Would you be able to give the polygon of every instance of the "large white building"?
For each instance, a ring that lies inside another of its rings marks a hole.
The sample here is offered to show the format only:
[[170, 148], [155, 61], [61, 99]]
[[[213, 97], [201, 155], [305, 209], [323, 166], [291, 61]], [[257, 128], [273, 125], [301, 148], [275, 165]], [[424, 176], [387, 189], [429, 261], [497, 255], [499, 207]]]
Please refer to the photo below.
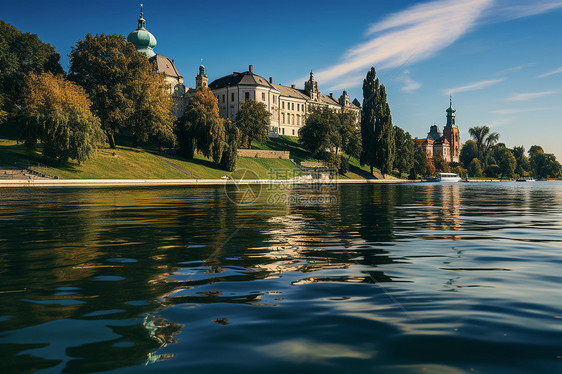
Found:
[[347, 111], [354, 113], [359, 123], [360, 117], [360, 107], [351, 101], [345, 90], [339, 98], [335, 98], [332, 94], [326, 95], [319, 92], [318, 87], [311, 71], [309, 80], [304, 83], [304, 89], [297, 89], [294, 84], [290, 87], [272, 83], [272, 78], [266, 79], [254, 73], [252, 64], [247, 71], [240, 73], [236, 72], [218, 79], [208, 85], [218, 99], [219, 111], [222, 117], [234, 120], [241, 105], [245, 100], [252, 99], [264, 103], [267, 109], [271, 114], [269, 131], [271, 136], [284, 135], [298, 136], [298, 130], [305, 124], [307, 116], [312, 106], [328, 107], [338, 112]]

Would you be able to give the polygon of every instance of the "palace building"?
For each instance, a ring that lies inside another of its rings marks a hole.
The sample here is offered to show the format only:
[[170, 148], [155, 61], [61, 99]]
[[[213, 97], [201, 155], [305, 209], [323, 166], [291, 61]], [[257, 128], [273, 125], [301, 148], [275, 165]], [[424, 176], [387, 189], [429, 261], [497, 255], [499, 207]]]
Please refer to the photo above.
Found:
[[447, 162], [459, 162], [460, 148], [460, 136], [458, 127], [455, 122], [455, 115], [456, 111], [452, 106], [452, 98], [450, 98], [450, 106], [446, 109], [447, 117], [447, 122], [441, 135], [438, 125], [433, 125], [430, 127], [430, 131], [425, 139], [414, 139], [426, 150], [427, 158], [440, 158]]
[[351, 101], [345, 90], [339, 98], [334, 97], [333, 94], [325, 95], [319, 92], [318, 85], [311, 71], [309, 80], [304, 83], [304, 89], [299, 89], [292, 85], [290, 87], [273, 83], [273, 78], [266, 79], [253, 72], [253, 66], [249, 65], [248, 71], [240, 73], [236, 72], [218, 79], [209, 84], [209, 88], [213, 91], [218, 100], [220, 115], [231, 120], [235, 120], [236, 114], [245, 100], [252, 99], [264, 103], [267, 109], [271, 114], [270, 121], [269, 136], [285, 135], [298, 136], [298, 131], [305, 123], [311, 107], [327, 107], [337, 112], [348, 111], [354, 114], [359, 124], [361, 110], [357, 104], [358, 100]]

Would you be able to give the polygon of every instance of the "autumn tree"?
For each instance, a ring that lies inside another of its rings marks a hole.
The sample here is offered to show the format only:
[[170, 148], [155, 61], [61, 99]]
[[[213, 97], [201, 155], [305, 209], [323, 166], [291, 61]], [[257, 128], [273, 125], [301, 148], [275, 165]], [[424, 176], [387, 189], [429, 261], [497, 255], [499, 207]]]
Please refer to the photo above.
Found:
[[29, 148], [33, 148], [39, 139], [43, 146], [43, 155], [65, 161], [70, 158], [81, 162], [87, 160], [100, 145], [104, 136], [98, 118], [94, 116], [90, 110], [91, 103], [83, 89], [61, 76], [55, 76], [49, 73], [29, 73], [25, 81], [23, 103], [21, 110], [23, 122], [23, 132], [26, 144]]
[[193, 158], [196, 151], [200, 152], [206, 157], [212, 158], [215, 163], [220, 164], [226, 143], [225, 120], [220, 117], [217, 100], [211, 90], [206, 87], [198, 90], [190, 100], [182, 116], [178, 121], [176, 132], [179, 145], [179, 153], [183, 156], [189, 158]]
[[268, 139], [268, 135], [267, 131], [270, 123], [270, 117], [271, 115], [264, 103], [252, 99], [248, 99], [242, 103], [240, 109], [236, 114], [235, 124], [240, 130], [242, 144], [247, 148], [251, 148], [252, 139], [263, 143]]
[[[146, 77], [153, 72], [154, 68], [148, 59], [137, 51], [132, 43], [127, 42], [123, 36], [102, 34], [94, 36], [87, 34], [84, 39], [77, 42], [70, 54], [70, 79], [84, 87], [93, 103], [93, 112], [99, 117], [111, 148], [115, 148], [115, 134], [135, 122], [139, 115], [135, 110], [143, 110], [144, 104], [138, 102], [144, 92], [162, 89], [161, 82], [157, 79], [146, 81]], [[129, 129], [137, 134], [137, 138], [143, 138], [144, 134], [140, 135], [140, 130], [147, 130], [154, 127], [144, 122], [140, 127]], [[168, 101], [153, 101], [153, 103], [162, 103], [163, 109], [156, 106], [151, 108], [156, 112], [168, 109]], [[144, 81], [145, 85], [139, 88], [139, 84]], [[147, 82], [155, 83], [149, 87]]]
[[65, 74], [59, 62], [60, 56], [56, 51], [54, 47], [41, 41], [36, 34], [27, 33], [23, 33], [13, 26], [1, 20], [0, 22], [0, 123], [10, 117], [17, 118], [19, 110], [22, 106], [24, 97], [25, 76], [30, 73], [35, 73], [50, 72], [54, 74]]

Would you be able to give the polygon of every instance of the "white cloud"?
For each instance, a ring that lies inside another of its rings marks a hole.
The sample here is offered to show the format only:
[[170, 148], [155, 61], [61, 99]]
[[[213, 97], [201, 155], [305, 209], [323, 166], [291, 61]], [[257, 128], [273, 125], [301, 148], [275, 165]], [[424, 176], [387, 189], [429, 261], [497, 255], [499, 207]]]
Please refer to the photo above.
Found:
[[539, 75], [538, 78], [543, 78], [557, 74], [562, 73], [562, 67], [560, 67], [552, 71]]
[[413, 6], [403, 11], [392, 14], [378, 23], [371, 26], [367, 32], [367, 36], [375, 36], [370, 40], [351, 48], [345, 55], [342, 62], [316, 74], [318, 81], [327, 82], [338, 79], [347, 74], [364, 70], [371, 66], [381, 64], [383, 68], [391, 68], [413, 63], [430, 57], [442, 49], [450, 45], [471, 29], [484, 10], [492, 6], [493, 0], [439, 0]]
[[503, 100], [506, 101], [527, 101], [553, 94], [557, 93], [557, 91], [544, 91], [544, 92], [522, 93], [517, 93]]
[[453, 88], [448, 89], [441, 91], [446, 95], [462, 92], [478, 90], [485, 88], [503, 81], [505, 79], [493, 79], [491, 80], [487, 80], [475, 82], [465, 85]]
[[404, 86], [400, 89], [404, 92], [410, 93], [418, 89], [422, 86], [419, 82], [415, 81], [410, 77], [410, 73], [409, 70], [405, 70], [402, 76], [399, 80], [404, 83]]
[[562, 0], [536, 0], [531, 3], [527, 0], [435, 0], [429, 2], [418, 4], [392, 14], [369, 27], [365, 35], [369, 40], [351, 47], [342, 57], [340, 62], [317, 73], [316, 78], [322, 83], [338, 81], [333, 87], [354, 87], [360, 84], [362, 80], [356, 78], [360, 72], [364, 76], [367, 69], [373, 65], [380, 69], [397, 68], [428, 59], [455, 42], [464, 35], [482, 24], [498, 22], [535, 15], [562, 8]]

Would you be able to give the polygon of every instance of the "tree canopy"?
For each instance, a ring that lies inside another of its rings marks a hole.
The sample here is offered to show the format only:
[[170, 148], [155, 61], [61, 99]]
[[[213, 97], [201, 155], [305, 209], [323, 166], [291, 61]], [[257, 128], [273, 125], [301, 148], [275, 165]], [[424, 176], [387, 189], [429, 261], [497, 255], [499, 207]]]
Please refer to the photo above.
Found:
[[65, 161], [69, 158], [75, 159], [79, 162], [87, 160], [100, 145], [103, 137], [99, 120], [90, 110], [91, 103], [83, 89], [61, 76], [55, 76], [49, 73], [35, 74], [31, 73], [26, 76], [23, 104], [21, 111], [23, 120], [23, 131], [26, 145], [31, 148], [40, 140], [43, 145], [43, 155]]
[[394, 126], [396, 155], [394, 163], [394, 167], [401, 173], [406, 173], [410, 171], [414, 165], [414, 159], [415, 145], [409, 133], [404, 131], [403, 129], [397, 126]]
[[18, 107], [22, 106], [26, 74], [35, 73], [50, 72], [54, 74], [65, 74], [59, 62], [60, 56], [56, 51], [54, 47], [41, 41], [36, 34], [27, 33], [23, 33], [13, 26], [5, 22], [0, 20], [0, 123], [10, 116], [17, 116], [18, 112]]
[[332, 110], [326, 107], [322, 108], [312, 107], [309, 115], [304, 126], [299, 131], [299, 136], [300, 140], [306, 149], [311, 152], [312, 156], [318, 159], [326, 159], [330, 150], [341, 146], [341, 136], [339, 132], [340, 120], [337, 114]]
[[252, 140], [256, 140], [260, 142], [265, 142], [268, 137], [267, 131], [270, 123], [270, 118], [271, 114], [267, 109], [264, 103], [251, 99], [249, 99], [244, 101], [236, 115], [235, 123], [239, 130], [240, 130], [241, 140], [245, 147], [250, 148]]
[[477, 127], [470, 128], [469, 131], [470, 136], [474, 139], [478, 152], [478, 157], [481, 162], [488, 164], [488, 160], [487, 159], [490, 154], [490, 151], [495, 144], [499, 138], [499, 134], [495, 132], [490, 132], [490, 128], [487, 126], [475, 126]]
[[[133, 44], [126, 41], [124, 37], [119, 35], [107, 35], [103, 34], [94, 36], [87, 34], [84, 39], [77, 42], [70, 54], [70, 79], [85, 88], [93, 103], [92, 109], [101, 121], [103, 130], [106, 134], [111, 147], [115, 148], [114, 134], [135, 121], [135, 111], [143, 109], [144, 105], [138, 102], [144, 92], [161, 89], [161, 82], [157, 79], [147, 80], [148, 75], [153, 74], [153, 66], [146, 57], [138, 52]], [[155, 112], [165, 111], [169, 104], [166, 100], [153, 100], [151, 104], [162, 104], [164, 108], [152, 107]], [[144, 124], [136, 129], [137, 138], [143, 138], [139, 132], [142, 129], [148, 129], [154, 127], [145, 125], [151, 119], [146, 119]], [[144, 85], [140, 87], [141, 81]]]

